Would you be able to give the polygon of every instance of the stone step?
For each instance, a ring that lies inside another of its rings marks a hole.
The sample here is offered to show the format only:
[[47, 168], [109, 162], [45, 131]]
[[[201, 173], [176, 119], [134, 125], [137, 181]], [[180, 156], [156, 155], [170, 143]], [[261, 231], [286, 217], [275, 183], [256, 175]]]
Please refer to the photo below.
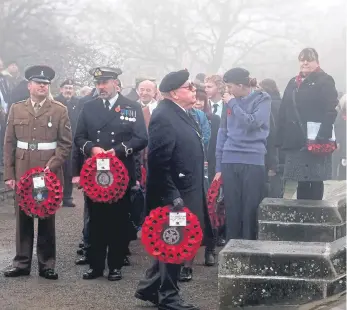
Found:
[[340, 238], [346, 236], [346, 197], [342, 198], [338, 194], [336, 199], [332, 199], [320, 201], [265, 198], [259, 206], [258, 219], [258, 240], [287, 241], [322, 242], [331, 242]]
[[218, 274], [219, 284], [220, 310], [238, 309], [240, 307], [261, 306], [270, 309], [283, 305], [285, 309], [295, 309], [300, 305], [317, 300], [323, 299], [346, 290], [346, 237], [331, 243], [318, 242], [314, 243], [304, 242], [294, 242], [272, 241], [230, 240], [226, 246], [219, 254], [219, 270]]

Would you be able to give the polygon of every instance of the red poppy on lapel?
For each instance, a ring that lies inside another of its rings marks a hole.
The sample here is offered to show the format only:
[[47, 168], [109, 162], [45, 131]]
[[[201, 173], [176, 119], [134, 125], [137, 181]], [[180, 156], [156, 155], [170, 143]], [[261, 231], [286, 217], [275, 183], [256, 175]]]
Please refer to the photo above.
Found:
[[119, 113], [120, 111], [121, 110], [119, 105], [115, 108], [115, 112]]

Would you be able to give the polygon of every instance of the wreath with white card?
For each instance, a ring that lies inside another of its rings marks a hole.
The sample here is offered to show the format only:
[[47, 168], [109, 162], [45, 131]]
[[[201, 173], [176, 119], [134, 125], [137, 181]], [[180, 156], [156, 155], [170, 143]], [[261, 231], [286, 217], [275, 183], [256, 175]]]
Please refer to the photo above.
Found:
[[36, 167], [29, 170], [23, 175], [17, 183], [17, 188], [16, 192], [18, 196], [18, 204], [24, 213], [29, 216], [41, 218], [46, 218], [55, 214], [60, 207], [63, 197], [63, 189], [60, 181], [54, 173], [48, 170], [45, 170], [40, 167]]
[[86, 160], [82, 168], [80, 176], [80, 184], [88, 197], [95, 202], [111, 203], [116, 202], [124, 196], [128, 188], [129, 180], [128, 172], [122, 161], [115, 156], [108, 153], [101, 153]]
[[182, 210], [178, 212], [172, 212], [169, 205], [164, 207], [159, 207], [151, 211], [149, 215], [146, 218], [142, 226], [142, 242], [147, 252], [152, 256], [165, 263], [178, 264], [192, 260], [195, 256], [201, 244], [203, 237], [203, 233], [198, 218], [186, 207]]

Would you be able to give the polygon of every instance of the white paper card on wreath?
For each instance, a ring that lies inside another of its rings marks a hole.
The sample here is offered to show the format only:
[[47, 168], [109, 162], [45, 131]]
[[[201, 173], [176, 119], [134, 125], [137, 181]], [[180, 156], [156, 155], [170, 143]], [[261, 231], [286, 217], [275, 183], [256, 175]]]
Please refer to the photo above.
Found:
[[40, 176], [36, 177], [33, 177], [33, 185], [34, 189], [43, 188], [45, 187], [45, 183], [44, 176]]
[[97, 166], [97, 171], [109, 171], [110, 169], [110, 160], [109, 158], [105, 158], [103, 159], [98, 159], [96, 160]]
[[169, 215], [169, 225], [172, 226], [178, 226], [183, 227], [187, 226], [186, 215], [186, 213], [184, 212], [170, 212]]

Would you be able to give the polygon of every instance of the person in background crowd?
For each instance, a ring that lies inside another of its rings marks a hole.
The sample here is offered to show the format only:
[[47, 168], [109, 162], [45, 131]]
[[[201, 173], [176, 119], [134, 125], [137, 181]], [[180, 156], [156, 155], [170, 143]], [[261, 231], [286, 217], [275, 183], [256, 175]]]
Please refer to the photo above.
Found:
[[20, 81], [21, 80], [20, 75], [20, 71], [18, 65], [16, 61], [8, 61], [5, 66], [6, 68], [1, 73], [5, 76], [6, 76], [8, 80], [9, 86], [10, 91], [12, 91], [14, 87], [16, 87]]
[[[204, 155], [199, 128], [187, 112], [196, 103], [195, 86], [189, 80], [189, 72], [185, 70], [175, 72], [171, 72], [164, 77], [160, 85], [160, 90], [165, 98], [155, 110], [149, 126], [148, 171], [146, 201], [148, 212], [160, 206], [171, 204], [176, 212], [186, 206], [198, 217], [206, 239], [214, 239], [208, 219], [205, 194], [203, 189], [204, 161]], [[155, 260], [151, 268], [147, 270], [145, 279], [140, 281], [134, 297], [142, 300], [151, 302], [156, 305], [162, 310], [199, 310], [195, 306], [184, 304], [179, 295], [178, 278], [181, 266], [176, 264], [168, 264]]]
[[[148, 131], [148, 129], [149, 123], [154, 109], [157, 107], [158, 102], [156, 101], [155, 97], [157, 93], [157, 87], [156, 83], [150, 80], [145, 80], [138, 84], [138, 91], [140, 99], [140, 103], [143, 109], [143, 111], [146, 127]], [[147, 147], [146, 149], [142, 151], [142, 156], [141, 163], [145, 166], [143, 167], [147, 168]]]
[[[72, 141], [71, 128], [67, 110], [64, 105], [49, 98], [49, 86], [55, 75], [54, 70], [46, 66], [34, 66], [27, 69], [25, 73], [30, 93], [30, 99], [12, 105], [9, 115], [5, 137], [4, 152], [4, 176], [5, 184], [13, 190], [17, 181], [30, 169], [38, 166], [54, 172], [63, 184], [63, 176], [62, 165], [71, 152]], [[16, 204], [17, 229], [16, 234], [16, 255], [13, 261], [13, 267], [4, 272], [5, 277], [29, 276], [31, 270], [34, 236], [34, 218], [25, 214]], [[57, 280], [59, 275], [55, 272], [56, 248], [55, 223], [55, 215], [38, 221], [37, 254], [38, 258], [39, 276], [51, 280]]]
[[[72, 136], [74, 136], [76, 129], [79, 114], [81, 109], [79, 103], [79, 99], [73, 95], [75, 94], [74, 88], [75, 84], [72, 79], [66, 79], [60, 86], [60, 94], [54, 99], [60, 102], [66, 106], [67, 108], [72, 130]], [[64, 175], [64, 183], [63, 202], [62, 207], [75, 207], [75, 204], [73, 202], [72, 192], [73, 188], [72, 181], [72, 158], [70, 153], [69, 158], [65, 162], [63, 167]]]
[[156, 107], [157, 103], [156, 99], [155, 98], [157, 90], [157, 86], [154, 80], [147, 79], [142, 81], [138, 84], [137, 91], [139, 98], [138, 102], [141, 104], [142, 108], [143, 108], [149, 105], [151, 106], [150, 109], [152, 110]]
[[201, 109], [195, 108], [195, 104], [193, 108], [189, 110], [189, 112], [193, 117], [197, 123], [202, 133], [205, 157], [206, 159], [207, 155], [208, 146], [211, 134], [211, 130], [209, 122], [207, 116], [203, 110]]
[[265, 168], [266, 140], [269, 134], [271, 106], [271, 97], [265, 92], [252, 90], [257, 84], [256, 79], [250, 78], [250, 73], [242, 68], [233, 68], [225, 73], [224, 80], [229, 92], [224, 94], [223, 99], [226, 105], [222, 117], [220, 128], [218, 132], [216, 152], [216, 181], [222, 176], [224, 191], [224, 199], [226, 214], [226, 239], [247, 239], [252, 240], [256, 239], [257, 227], [256, 217], [258, 207], [264, 196], [265, 178]]
[[333, 125], [337, 114], [336, 107], [338, 102], [334, 79], [320, 68], [319, 60], [317, 51], [312, 48], [305, 48], [300, 53], [298, 57], [300, 67], [300, 71], [298, 75], [290, 80], [284, 92], [279, 114], [276, 144], [286, 152], [284, 175], [284, 180], [293, 180], [298, 182], [297, 191], [297, 199], [305, 199], [322, 200], [324, 191], [324, 185], [323, 181], [331, 179], [332, 175], [332, 158], [331, 153], [320, 154], [318, 155], [307, 150], [307, 130], [308, 122], [319, 125], [318, 132], [313, 132], [318, 144], [327, 142], [333, 135]]
[[194, 82], [195, 86], [202, 88], [204, 87], [204, 80], [206, 76], [206, 74], [202, 73], [198, 73], [195, 78]]
[[205, 90], [209, 99], [209, 101], [212, 113], [221, 117], [223, 109], [223, 102], [222, 97], [225, 91], [225, 86], [222, 77], [218, 75], [211, 75], [205, 79]]
[[[133, 153], [138, 152], [145, 148], [148, 140], [142, 110], [138, 103], [131, 101], [120, 94], [120, 85], [118, 76], [122, 73], [120, 69], [102, 67], [93, 69], [89, 72], [94, 77], [99, 97], [85, 103], [79, 117], [74, 141], [76, 146], [80, 149], [85, 157], [92, 157], [98, 154], [106, 152], [121, 159], [127, 169], [130, 180], [127, 191], [122, 199], [112, 203], [102, 203], [93, 201], [86, 196], [86, 202], [89, 209], [90, 221], [90, 241], [89, 258], [90, 269], [83, 274], [83, 279], [90, 280], [103, 276], [106, 256], [109, 270], [108, 281], [118, 281], [122, 279], [122, 269], [129, 239], [127, 229], [129, 224], [130, 194], [130, 188], [136, 184], [135, 165]], [[73, 183], [79, 184], [80, 179], [79, 164], [73, 163]], [[125, 115], [135, 115], [131, 122]]]
[[261, 89], [269, 94], [271, 98], [270, 132], [267, 141], [267, 153], [265, 159], [265, 166], [267, 178], [267, 182], [266, 197], [277, 198], [282, 198], [284, 189], [283, 182], [283, 173], [284, 167], [285, 155], [283, 151], [278, 151], [276, 144], [276, 129], [280, 106], [281, 104], [281, 96], [275, 81], [271, 79], [263, 79], [259, 84]]
[[346, 180], [346, 122], [347, 118], [346, 114], [347, 96], [346, 94], [340, 98], [339, 103], [337, 107], [337, 113], [338, 111], [337, 117], [335, 123], [336, 136], [338, 148], [335, 152], [336, 152], [338, 167], [337, 165], [337, 171], [336, 175], [338, 180]]
[[[221, 76], [217, 75], [213, 75], [205, 77], [205, 91], [207, 95], [209, 103], [210, 110], [211, 136], [209, 146], [207, 159], [208, 161], [208, 169], [209, 181], [211, 184], [216, 173], [215, 169], [216, 163], [216, 151], [217, 136], [220, 123], [220, 118], [223, 108], [223, 104], [222, 97], [225, 91], [225, 85], [223, 80]], [[199, 97], [199, 92], [196, 96]]]
[[82, 98], [91, 94], [93, 89], [94, 88], [92, 88], [88, 86], [84, 86], [80, 89], [79, 94], [81, 99]]
[[[216, 150], [216, 146], [218, 130], [220, 125], [220, 116], [211, 113], [211, 110], [207, 95], [204, 89], [199, 89], [198, 87], [196, 94], [197, 101], [194, 107], [197, 109], [204, 111], [209, 121], [210, 126], [211, 130], [211, 134], [208, 146], [207, 152], [208, 174], [207, 172], [208, 178], [208, 183], [211, 184], [214, 178], [216, 171], [215, 172], [216, 160], [216, 155], [215, 157]], [[218, 232], [216, 232], [217, 238], [217, 246], [224, 247], [226, 243], [225, 238], [225, 226], [219, 228]]]

